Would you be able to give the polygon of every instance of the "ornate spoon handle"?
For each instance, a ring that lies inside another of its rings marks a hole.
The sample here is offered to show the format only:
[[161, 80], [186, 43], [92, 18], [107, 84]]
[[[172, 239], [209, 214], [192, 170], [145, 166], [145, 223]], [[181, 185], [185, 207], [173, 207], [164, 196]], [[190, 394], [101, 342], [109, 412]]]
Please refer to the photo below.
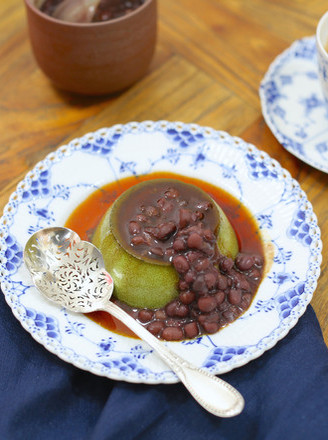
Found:
[[238, 391], [228, 383], [204, 370], [194, 366], [170, 350], [159, 340], [124, 311], [112, 302], [109, 302], [102, 308], [125, 324], [137, 335], [151, 346], [168, 366], [173, 370], [197, 402], [205, 409], [216, 416], [225, 417], [231, 417], [240, 414], [244, 407], [244, 399]]

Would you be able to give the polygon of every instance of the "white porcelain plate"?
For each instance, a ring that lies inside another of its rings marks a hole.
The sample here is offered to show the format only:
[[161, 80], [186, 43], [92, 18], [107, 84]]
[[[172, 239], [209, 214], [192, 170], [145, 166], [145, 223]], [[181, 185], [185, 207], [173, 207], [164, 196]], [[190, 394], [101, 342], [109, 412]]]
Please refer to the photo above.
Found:
[[105, 128], [73, 141], [50, 154], [31, 171], [12, 194], [0, 222], [0, 243], [1, 285], [7, 301], [16, 317], [27, 331], [50, 351], [78, 367], [112, 379], [148, 383], [174, 383], [177, 378], [142, 341], [118, 335], [99, 326], [84, 316], [72, 313], [49, 302], [36, 290], [22, 261], [22, 250], [30, 235], [41, 228], [54, 225], [63, 225], [73, 209], [93, 191], [107, 183], [124, 177], [158, 171], [168, 171], [199, 178], [222, 187], [242, 201], [254, 214], [264, 236], [270, 237], [274, 254], [272, 267], [262, 283], [249, 310], [233, 323], [216, 334], [189, 341], [166, 343], [175, 351], [190, 361], [216, 374], [223, 373], [245, 364], [273, 346], [294, 326], [311, 299], [320, 271], [322, 245], [317, 220], [310, 203], [298, 184], [275, 160], [244, 141], [213, 129], [179, 123], [145, 121], [141, 123], [132, 123]]
[[328, 174], [328, 107], [326, 103], [319, 83], [315, 37], [307, 37], [295, 42], [285, 51], [274, 60], [261, 83], [260, 90], [260, 96], [263, 114], [266, 122], [277, 139], [289, 152], [308, 164]]

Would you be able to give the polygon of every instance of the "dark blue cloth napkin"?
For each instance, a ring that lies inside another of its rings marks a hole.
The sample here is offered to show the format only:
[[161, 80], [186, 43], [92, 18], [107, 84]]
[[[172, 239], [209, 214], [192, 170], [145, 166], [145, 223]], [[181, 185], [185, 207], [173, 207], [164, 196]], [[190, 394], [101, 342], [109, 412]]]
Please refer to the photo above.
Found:
[[181, 384], [155, 386], [112, 381], [80, 370], [62, 361], [36, 342], [21, 326], [12, 313], [0, 291], [0, 440], [36, 440], [40, 439], [53, 440], [85, 440], [124, 440], [133, 439], [154, 440], [195, 439], [199, 440], [224, 439], [276, 440], [328, 439], [328, 353], [315, 314], [310, 306], [293, 330], [272, 349], [255, 361], [222, 376], [243, 394], [247, 405], [242, 414], [232, 419], [220, 419], [206, 412], [192, 399]]

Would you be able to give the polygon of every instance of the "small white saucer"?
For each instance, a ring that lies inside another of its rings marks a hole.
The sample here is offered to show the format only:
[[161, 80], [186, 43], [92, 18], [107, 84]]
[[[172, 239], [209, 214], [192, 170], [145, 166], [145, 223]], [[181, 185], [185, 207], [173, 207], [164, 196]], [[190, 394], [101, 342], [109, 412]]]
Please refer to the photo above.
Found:
[[321, 89], [318, 74], [315, 37], [307, 37], [293, 43], [290, 47], [277, 57], [270, 66], [261, 83], [259, 91], [264, 119], [279, 142], [291, 153], [308, 164], [328, 174], [328, 107], [325, 102]]

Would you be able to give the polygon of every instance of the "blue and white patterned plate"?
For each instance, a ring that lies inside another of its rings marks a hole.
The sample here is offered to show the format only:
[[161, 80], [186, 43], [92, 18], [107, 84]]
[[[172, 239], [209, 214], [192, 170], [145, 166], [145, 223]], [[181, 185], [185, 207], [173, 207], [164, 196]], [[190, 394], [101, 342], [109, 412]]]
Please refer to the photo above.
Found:
[[226, 372], [247, 363], [275, 345], [296, 323], [311, 299], [320, 271], [322, 245], [317, 220], [310, 203], [299, 185], [279, 163], [243, 140], [209, 128], [179, 123], [145, 121], [141, 123], [132, 123], [105, 128], [73, 141], [50, 154], [31, 171], [12, 194], [0, 222], [0, 273], [3, 292], [14, 314], [28, 332], [49, 350], [64, 360], [93, 373], [117, 380], [150, 383], [172, 383], [178, 380], [174, 373], [166, 367], [142, 341], [118, 335], [99, 326], [84, 316], [71, 313], [49, 302], [36, 290], [22, 261], [22, 250], [30, 235], [40, 228], [55, 225], [63, 225], [74, 208], [94, 190], [115, 179], [157, 171], [171, 171], [205, 180], [222, 187], [239, 199], [251, 210], [260, 226], [267, 248], [272, 253], [271, 265], [249, 310], [241, 317], [218, 333], [210, 336], [203, 336], [191, 341], [166, 343], [175, 351], [187, 359], [217, 374]]
[[263, 114], [266, 122], [277, 139], [289, 152], [308, 164], [328, 174], [328, 109], [321, 89], [318, 75], [317, 56], [315, 37], [307, 37], [295, 42], [285, 51], [276, 58], [269, 68], [261, 83], [260, 90], [260, 96]]

